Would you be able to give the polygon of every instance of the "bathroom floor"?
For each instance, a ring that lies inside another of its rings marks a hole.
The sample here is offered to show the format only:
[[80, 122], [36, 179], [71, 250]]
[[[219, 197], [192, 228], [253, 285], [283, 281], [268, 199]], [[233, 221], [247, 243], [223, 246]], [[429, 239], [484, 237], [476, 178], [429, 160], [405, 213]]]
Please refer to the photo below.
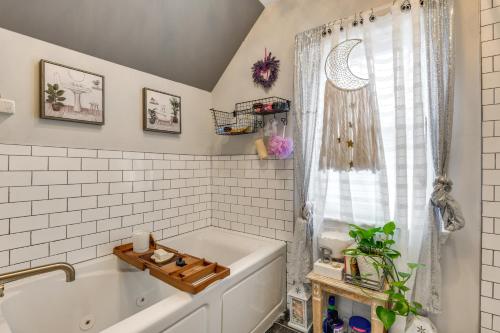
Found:
[[279, 321], [274, 323], [274, 325], [265, 333], [300, 333], [300, 332], [285, 325], [287, 324], [283, 321], [281, 320]]

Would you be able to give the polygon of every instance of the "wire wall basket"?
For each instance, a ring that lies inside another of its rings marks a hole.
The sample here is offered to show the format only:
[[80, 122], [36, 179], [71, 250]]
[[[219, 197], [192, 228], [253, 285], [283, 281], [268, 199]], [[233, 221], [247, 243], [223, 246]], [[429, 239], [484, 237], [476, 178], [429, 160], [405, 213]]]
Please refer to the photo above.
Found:
[[265, 115], [281, 113], [290, 112], [290, 100], [278, 97], [269, 97], [260, 99], [252, 100], [235, 104], [235, 111], [250, 111], [256, 115]]
[[236, 111], [232, 112], [227, 112], [211, 109], [213, 117], [215, 128], [215, 133], [219, 135], [240, 135], [247, 134], [256, 133], [259, 127], [259, 117], [255, 116], [251, 111], [246, 111], [240, 112]]
[[264, 116], [268, 115], [285, 114], [281, 116], [281, 120], [286, 126], [291, 104], [289, 100], [277, 97], [270, 97], [260, 99], [252, 100], [235, 104], [235, 111], [231, 112], [227, 112], [214, 109], [211, 109], [215, 127], [215, 133], [218, 135], [239, 135], [257, 133], [258, 129], [264, 127]]

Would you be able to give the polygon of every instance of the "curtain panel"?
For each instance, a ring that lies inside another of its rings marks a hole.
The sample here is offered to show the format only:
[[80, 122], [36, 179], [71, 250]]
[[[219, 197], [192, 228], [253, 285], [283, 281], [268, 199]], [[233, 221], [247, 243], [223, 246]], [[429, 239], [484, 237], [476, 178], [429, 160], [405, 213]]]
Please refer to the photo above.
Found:
[[[414, 278], [413, 298], [422, 304], [427, 312], [440, 312], [441, 280], [439, 248], [444, 238], [444, 230], [459, 230], [464, 223], [460, 208], [451, 195], [451, 182], [446, 176], [450, 145], [453, 114], [453, 17], [452, 0], [431, 0], [422, 2], [413, 0], [411, 10], [402, 10], [399, 2], [390, 6], [373, 21], [354, 27], [346, 21], [342, 31], [334, 25], [331, 34], [326, 33], [323, 26], [296, 35], [294, 91], [295, 133], [296, 150], [295, 155], [295, 224], [291, 271], [293, 281], [304, 284], [306, 274], [311, 270], [313, 261], [318, 255], [316, 240], [323, 229], [341, 229], [336, 222], [379, 225], [390, 219], [396, 220], [399, 233], [397, 243], [402, 256], [398, 264], [405, 271], [407, 262], [419, 262], [425, 265]], [[363, 42], [350, 53], [349, 65], [358, 77], [369, 78], [379, 117], [381, 133], [380, 171], [340, 172], [320, 170], [319, 162], [322, 138], [333, 127], [324, 123], [325, 60], [328, 54], [338, 43], [351, 38], [359, 38]], [[394, 332], [402, 331], [399, 326]]]
[[295, 148], [294, 154], [295, 178], [295, 205], [294, 209], [295, 221], [292, 255], [292, 263], [290, 270], [293, 283], [304, 284], [306, 275], [312, 270], [314, 252], [313, 237], [314, 233], [313, 216], [313, 205], [309, 191], [311, 180], [317, 165], [313, 157], [317, 139], [316, 135], [318, 111], [319, 81], [321, 69], [321, 36], [322, 28], [320, 27], [296, 35], [295, 44], [294, 104], [295, 126], [294, 132]]

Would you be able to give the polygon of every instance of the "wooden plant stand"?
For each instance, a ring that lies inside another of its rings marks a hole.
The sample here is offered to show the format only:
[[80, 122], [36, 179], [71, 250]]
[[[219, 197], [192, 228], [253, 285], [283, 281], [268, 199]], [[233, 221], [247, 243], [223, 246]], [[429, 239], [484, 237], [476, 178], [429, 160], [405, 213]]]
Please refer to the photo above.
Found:
[[362, 288], [358, 286], [346, 283], [346, 282], [330, 278], [311, 272], [307, 277], [312, 283], [313, 326], [313, 333], [322, 333], [322, 322], [324, 310], [323, 308], [324, 300], [323, 302], [324, 293], [337, 295], [354, 301], [366, 304], [371, 306], [371, 333], [386, 333], [383, 324], [378, 318], [376, 314], [376, 309], [378, 305], [386, 307], [388, 306], [388, 295], [384, 293]]
[[[149, 269], [151, 275], [169, 284], [178, 289], [194, 294], [200, 292], [214, 282], [230, 275], [230, 269], [221, 265], [187, 254], [181, 253], [175, 250], [155, 243], [151, 237], [149, 250], [144, 253], [138, 254], [134, 252], [132, 243], [124, 244], [114, 248], [113, 253], [121, 259], [133, 266], [141, 270]], [[158, 264], [150, 258], [155, 250], [160, 248], [172, 253], [174, 253], [174, 257], [162, 264]], [[182, 267], [176, 265], [177, 258], [183, 258], [186, 264]]]

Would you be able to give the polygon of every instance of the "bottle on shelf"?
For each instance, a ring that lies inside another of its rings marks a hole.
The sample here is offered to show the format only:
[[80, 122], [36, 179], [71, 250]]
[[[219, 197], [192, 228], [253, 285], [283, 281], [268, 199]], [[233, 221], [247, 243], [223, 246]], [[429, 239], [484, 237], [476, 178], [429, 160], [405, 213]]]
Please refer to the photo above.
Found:
[[327, 315], [323, 323], [323, 333], [344, 333], [344, 324], [343, 320], [339, 318], [338, 312], [335, 306], [335, 297], [331, 295], [328, 300]]

